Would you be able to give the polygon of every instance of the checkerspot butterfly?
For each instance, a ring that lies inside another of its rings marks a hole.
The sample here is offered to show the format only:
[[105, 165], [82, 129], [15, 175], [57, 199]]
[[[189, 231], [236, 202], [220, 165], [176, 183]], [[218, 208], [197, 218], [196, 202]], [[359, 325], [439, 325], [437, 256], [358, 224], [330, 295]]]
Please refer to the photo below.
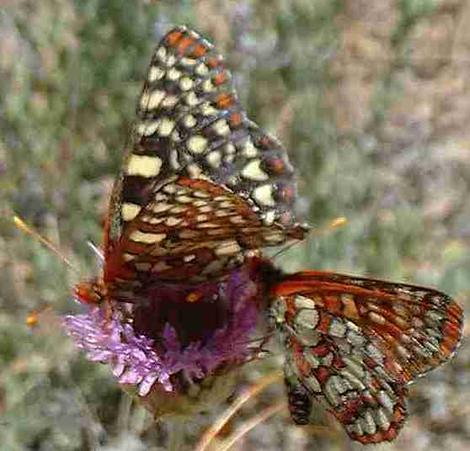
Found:
[[304, 238], [307, 229], [295, 221], [291, 212], [295, 194], [293, 171], [282, 145], [249, 120], [241, 107], [222, 58], [206, 40], [184, 27], [177, 27], [164, 37], [154, 53], [137, 110], [138, 120], [120, 175], [115, 184], [105, 228], [103, 276], [96, 280], [76, 286], [76, 296], [84, 302], [105, 300], [146, 305], [150, 293], [158, 292], [186, 303], [197, 303], [208, 294], [207, 284], [211, 283], [211, 292], [238, 267], [247, 272], [254, 287], [253, 302], [264, 302], [281, 337], [285, 356], [285, 378], [292, 419], [299, 424], [308, 424], [313, 400], [320, 400], [341, 423], [350, 437], [363, 443], [374, 443], [395, 438], [404, 420], [406, 385], [420, 375], [449, 359], [457, 347], [461, 334], [462, 312], [456, 303], [444, 294], [431, 289], [335, 274], [310, 271], [289, 275], [283, 274], [261, 255], [260, 249]]
[[281, 335], [286, 357], [284, 368], [291, 415], [296, 424], [307, 424], [313, 400], [320, 401], [342, 424], [351, 438], [365, 444], [394, 440], [406, 417], [406, 404], [407, 384], [451, 358], [461, 340], [462, 310], [450, 297], [433, 289], [317, 271], [306, 271], [281, 278], [280, 282], [269, 286], [272, 301], [271, 313]]

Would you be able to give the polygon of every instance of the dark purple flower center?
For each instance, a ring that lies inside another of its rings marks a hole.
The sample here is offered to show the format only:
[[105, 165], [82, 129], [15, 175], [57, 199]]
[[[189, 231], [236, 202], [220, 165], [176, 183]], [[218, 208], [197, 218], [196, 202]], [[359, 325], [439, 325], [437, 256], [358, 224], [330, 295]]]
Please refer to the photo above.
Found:
[[230, 319], [232, 306], [222, 291], [221, 287], [213, 283], [194, 287], [178, 287], [166, 285], [150, 290], [145, 298], [146, 300], [135, 305], [133, 309], [133, 323], [135, 332], [154, 339], [158, 342], [164, 328], [167, 323], [174, 328], [181, 343], [187, 345], [192, 342], [205, 342], [215, 330], [225, 325]]

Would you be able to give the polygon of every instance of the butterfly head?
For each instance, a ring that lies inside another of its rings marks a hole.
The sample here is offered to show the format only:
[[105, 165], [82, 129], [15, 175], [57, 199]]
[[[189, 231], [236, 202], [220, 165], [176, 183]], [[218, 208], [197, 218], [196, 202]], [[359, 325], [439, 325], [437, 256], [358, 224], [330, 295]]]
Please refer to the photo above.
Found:
[[96, 278], [78, 283], [74, 288], [74, 297], [80, 302], [85, 304], [98, 305], [103, 301], [105, 297], [103, 284], [101, 280], [97, 278]]

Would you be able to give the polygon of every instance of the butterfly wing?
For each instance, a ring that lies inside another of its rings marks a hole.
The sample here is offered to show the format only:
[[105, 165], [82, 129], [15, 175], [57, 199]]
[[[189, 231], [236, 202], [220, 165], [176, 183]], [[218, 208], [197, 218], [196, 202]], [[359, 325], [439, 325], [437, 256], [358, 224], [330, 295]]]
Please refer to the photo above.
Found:
[[137, 280], [144, 284], [154, 278], [160, 281], [199, 282], [220, 277], [227, 273], [229, 269], [241, 263], [246, 251], [263, 247], [283, 244], [286, 240], [299, 238], [297, 228], [286, 229], [276, 223], [266, 226], [255, 211], [254, 206], [228, 189], [206, 180], [189, 178], [181, 176], [160, 186], [152, 199], [126, 228], [115, 250], [106, 262], [105, 279], [109, 281], [119, 277], [124, 284], [127, 275], [130, 280]]
[[291, 210], [295, 195], [293, 172], [286, 152], [276, 140], [262, 131], [248, 119], [241, 107], [222, 58], [206, 40], [184, 27], [179, 27], [167, 33], [155, 50], [138, 106], [138, 119], [131, 148], [126, 157], [121, 175], [115, 184], [105, 235], [105, 282], [123, 284], [135, 278], [141, 286], [150, 279], [195, 282], [222, 275], [237, 262], [241, 263], [245, 251], [265, 246], [278, 245], [291, 238], [302, 239], [306, 229], [294, 222]]
[[110, 246], [121, 237], [124, 230], [142, 208], [149, 203], [159, 185], [175, 175], [185, 175], [192, 178], [204, 178], [224, 186], [253, 203], [261, 220], [268, 226], [276, 222], [289, 227], [295, 222], [291, 210], [295, 195], [294, 175], [285, 150], [277, 140], [264, 132], [255, 124], [249, 120], [241, 107], [231, 81], [231, 76], [221, 56], [208, 41], [185, 27], [177, 27], [165, 35], [154, 52], [137, 109], [138, 118], [131, 145], [125, 160], [121, 176], [116, 183], [110, 209], [110, 216], [106, 241]]
[[462, 310], [453, 300], [441, 292], [427, 288], [322, 272], [307, 271], [288, 277], [273, 289], [274, 302], [272, 312], [283, 339], [286, 355], [285, 371], [290, 395], [292, 416], [299, 423], [308, 422], [307, 416], [299, 406], [306, 406], [309, 399], [317, 399], [326, 404], [328, 409], [343, 425], [350, 437], [363, 443], [375, 443], [395, 438], [406, 416], [406, 385], [421, 375], [445, 362], [453, 355], [460, 341], [462, 326]]

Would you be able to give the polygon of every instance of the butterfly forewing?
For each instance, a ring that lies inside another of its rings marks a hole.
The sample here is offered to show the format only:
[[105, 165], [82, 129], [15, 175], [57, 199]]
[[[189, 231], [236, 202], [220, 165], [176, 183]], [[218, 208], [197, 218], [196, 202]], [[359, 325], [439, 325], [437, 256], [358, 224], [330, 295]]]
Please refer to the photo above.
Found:
[[328, 273], [309, 271], [290, 276], [273, 289], [276, 300], [273, 306], [273, 315], [281, 332], [286, 353], [285, 371], [291, 387], [302, 386], [312, 397], [325, 403], [330, 411], [343, 425], [352, 438], [363, 443], [373, 443], [394, 439], [406, 416], [406, 384], [449, 359], [453, 354], [461, 337], [462, 311], [454, 301], [444, 294], [432, 289]]
[[143, 91], [138, 104], [138, 122], [135, 128], [133, 144], [124, 165], [122, 182], [119, 187], [122, 205], [121, 210], [116, 212], [124, 223], [131, 220], [133, 213], [147, 203], [156, 185], [176, 174], [183, 174], [193, 178], [208, 178], [216, 183], [227, 186], [241, 196], [252, 200], [262, 220], [269, 224], [278, 221], [288, 226], [293, 223], [291, 209], [295, 194], [293, 171], [286, 152], [276, 140], [260, 130], [255, 124], [248, 120], [240, 105], [231, 82], [231, 76], [222, 59], [210, 43], [192, 31], [179, 27], [169, 32], [158, 45], [152, 59]]

